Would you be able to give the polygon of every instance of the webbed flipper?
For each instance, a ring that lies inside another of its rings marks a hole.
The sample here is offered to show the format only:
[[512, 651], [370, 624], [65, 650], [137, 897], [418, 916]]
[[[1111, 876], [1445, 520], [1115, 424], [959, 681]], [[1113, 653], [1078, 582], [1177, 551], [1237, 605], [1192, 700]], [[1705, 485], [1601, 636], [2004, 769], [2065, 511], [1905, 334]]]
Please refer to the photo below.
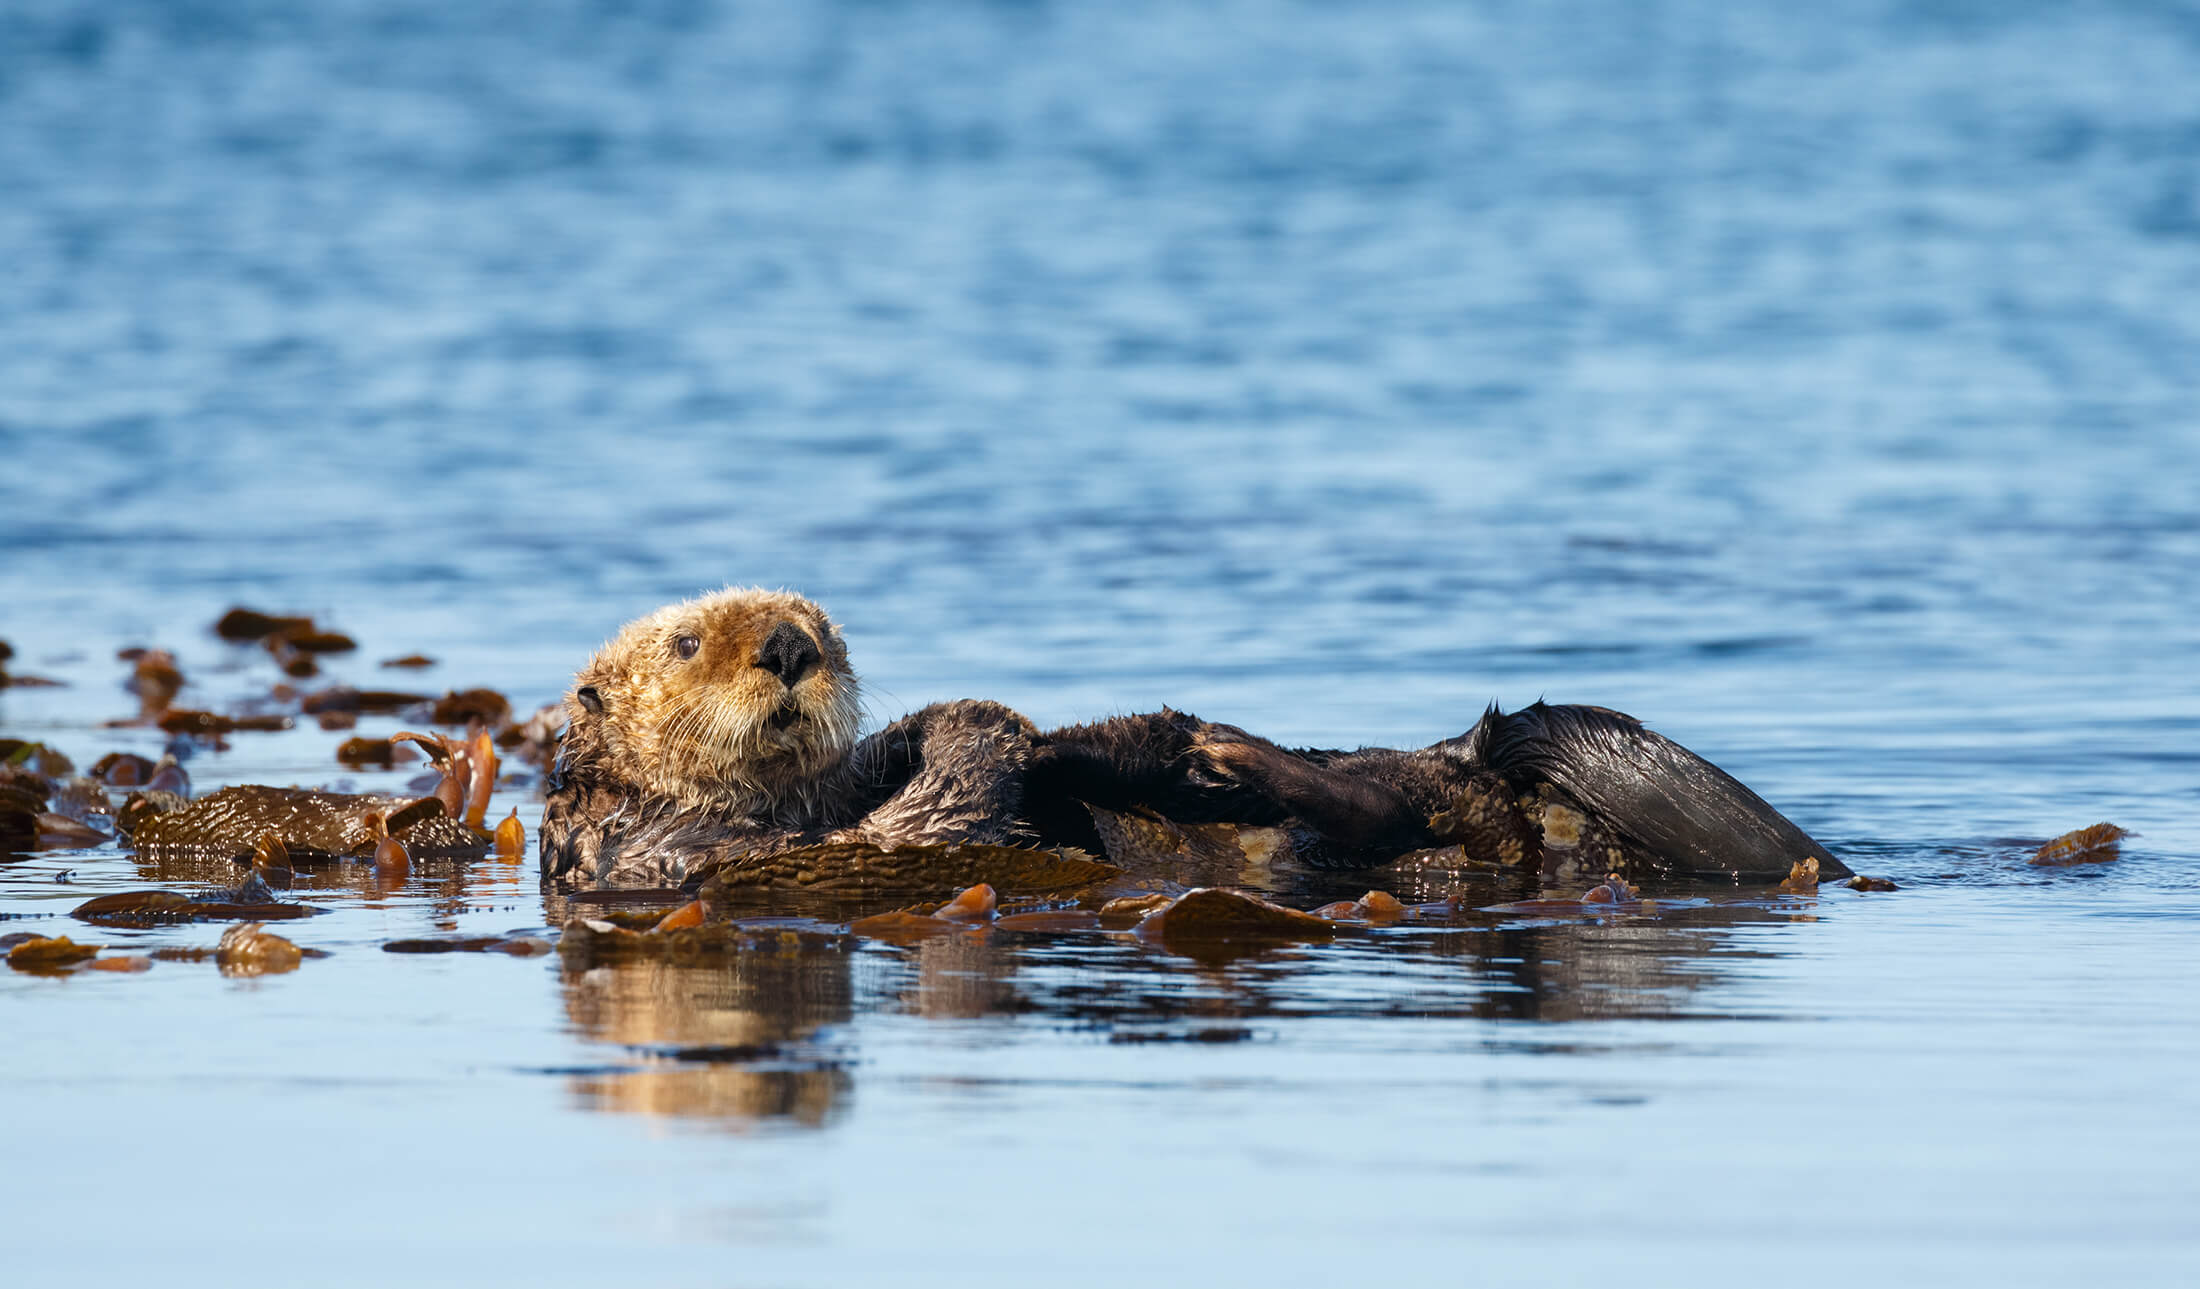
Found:
[[1801, 859], [1816, 858], [1823, 875], [1845, 878], [1852, 870], [1738, 780], [1681, 745], [1650, 730], [1633, 717], [1601, 707], [1535, 704], [1507, 715], [1493, 705], [1472, 731], [1448, 746], [1462, 745], [1468, 759], [1498, 772], [1518, 790], [1529, 791], [1541, 782], [1553, 785], [1614, 833], [1639, 844], [1658, 866], [1673, 874], [1778, 881]]

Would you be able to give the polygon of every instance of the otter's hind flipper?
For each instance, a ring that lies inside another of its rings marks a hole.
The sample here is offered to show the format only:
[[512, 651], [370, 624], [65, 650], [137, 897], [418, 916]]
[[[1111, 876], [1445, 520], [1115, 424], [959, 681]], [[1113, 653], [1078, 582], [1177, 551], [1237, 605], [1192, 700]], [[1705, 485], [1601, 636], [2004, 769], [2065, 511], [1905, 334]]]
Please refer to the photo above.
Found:
[[1472, 759], [1499, 772], [1519, 791], [1548, 782], [1619, 833], [1645, 846], [1677, 872], [1752, 880], [1779, 880], [1801, 859], [1816, 857], [1822, 877], [1847, 876], [1851, 871], [1823, 847], [1740, 782], [1686, 748], [1644, 727], [1632, 716], [1594, 706], [1549, 706], [1539, 702], [1507, 716], [1493, 705], [1465, 739]]

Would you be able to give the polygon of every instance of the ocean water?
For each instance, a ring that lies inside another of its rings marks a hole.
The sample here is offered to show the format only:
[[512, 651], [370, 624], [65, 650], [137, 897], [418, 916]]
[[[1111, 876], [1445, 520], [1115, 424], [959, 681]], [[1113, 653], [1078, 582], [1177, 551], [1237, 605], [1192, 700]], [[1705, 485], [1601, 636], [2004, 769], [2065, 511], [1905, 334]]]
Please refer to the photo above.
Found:
[[[743, 1284], [1506, 1277], [1563, 1282], [2191, 1283], [2200, 1276], [2200, 1003], [2200, 99], [2200, 6], [2172, 3], [1119, 4], [9, 0], [0, 37], [0, 638], [55, 687], [0, 690], [0, 735], [154, 755], [116, 649], [172, 649], [194, 706], [236, 709], [279, 677], [208, 627], [231, 604], [313, 613], [362, 643], [328, 674], [362, 686], [495, 687], [534, 707], [625, 619], [727, 582], [799, 588], [842, 622], [876, 722], [942, 697], [991, 696], [1048, 725], [1169, 704], [1293, 743], [1420, 745], [1535, 697], [1621, 707], [1721, 764], [1893, 893], [1699, 892], [1652, 917], [1486, 919], [1207, 961], [1104, 936], [1012, 934], [757, 957], [736, 967], [561, 971], [557, 959], [383, 954], [390, 938], [545, 926], [531, 865], [422, 866], [397, 890], [345, 871], [300, 894], [331, 912], [282, 929], [332, 956], [259, 981], [166, 961], [142, 976], [0, 974], [0, 1262], [27, 1278], [467, 1282]], [[191, 880], [98, 847], [0, 860], [0, 925], [145, 948], [211, 943], [218, 926], [106, 933], [65, 917], [89, 894]], [[312, 724], [192, 757], [198, 790], [241, 781], [393, 787], [408, 773], [347, 771]], [[2023, 862], [2040, 840], [2106, 819], [2135, 832], [2113, 864], [2046, 870]], [[1254, 884], [1299, 906], [1420, 879], [1283, 873]], [[440, 661], [418, 677], [373, 665], [416, 649]], [[530, 785], [494, 803], [538, 818]]]

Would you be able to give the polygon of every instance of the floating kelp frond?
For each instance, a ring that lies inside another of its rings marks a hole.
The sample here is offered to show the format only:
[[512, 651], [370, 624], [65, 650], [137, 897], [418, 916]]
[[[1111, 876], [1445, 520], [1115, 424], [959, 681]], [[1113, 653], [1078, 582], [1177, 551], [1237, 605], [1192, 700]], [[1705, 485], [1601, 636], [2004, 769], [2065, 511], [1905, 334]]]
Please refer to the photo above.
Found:
[[250, 854], [265, 835], [273, 833], [297, 859], [334, 855], [371, 855], [377, 840], [369, 815], [379, 813], [392, 825], [390, 829], [414, 855], [479, 854], [487, 850], [488, 835], [444, 814], [440, 805], [375, 794], [347, 794], [260, 785], [237, 785], [220, 790], [185, 807], [136, 820], [132, 841], [140, 852], [172, 850], [240, 856]]
[[1240, 891], [1223, 888], [1200, 888], [1187, 892], [1142, 919], [1132, 932], [1142, 938], [1170, 942], [1197, 940], [1327, 941], [1338, 933], [1339, 925], [1314, 914], [1289, 909]]
[[889, 851], [861, 843], [831, 843], [740, 859], [707, 879], [702, 888], [706, 895], [771, 889], [926, 894], [984, 884], [1014, 895], [1060, 893], [1096, 887], [1121, 876], [1124, 871], [1073, 848], [1042, 850], [982, 844], [910, 847]]
[[2104, 822], [2064, 834], [2045, 843], [2027, 862], [2034, 866], [2068, 866], [2080, 864], [2109, 862], [2120, 858], [2120, 841], [2131, 835], [2128, 831], [2110, 823]]

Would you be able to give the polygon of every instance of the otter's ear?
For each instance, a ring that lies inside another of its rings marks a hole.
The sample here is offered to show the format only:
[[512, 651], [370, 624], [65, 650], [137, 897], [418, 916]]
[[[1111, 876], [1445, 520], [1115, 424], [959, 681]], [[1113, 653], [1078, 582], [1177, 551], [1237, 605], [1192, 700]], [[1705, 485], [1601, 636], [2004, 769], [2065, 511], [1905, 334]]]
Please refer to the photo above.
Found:
[[576, 698], [591, 715], [602, 715], [604, 708], [602, 699], [595, 686], [583, 686], [576, 691]]

